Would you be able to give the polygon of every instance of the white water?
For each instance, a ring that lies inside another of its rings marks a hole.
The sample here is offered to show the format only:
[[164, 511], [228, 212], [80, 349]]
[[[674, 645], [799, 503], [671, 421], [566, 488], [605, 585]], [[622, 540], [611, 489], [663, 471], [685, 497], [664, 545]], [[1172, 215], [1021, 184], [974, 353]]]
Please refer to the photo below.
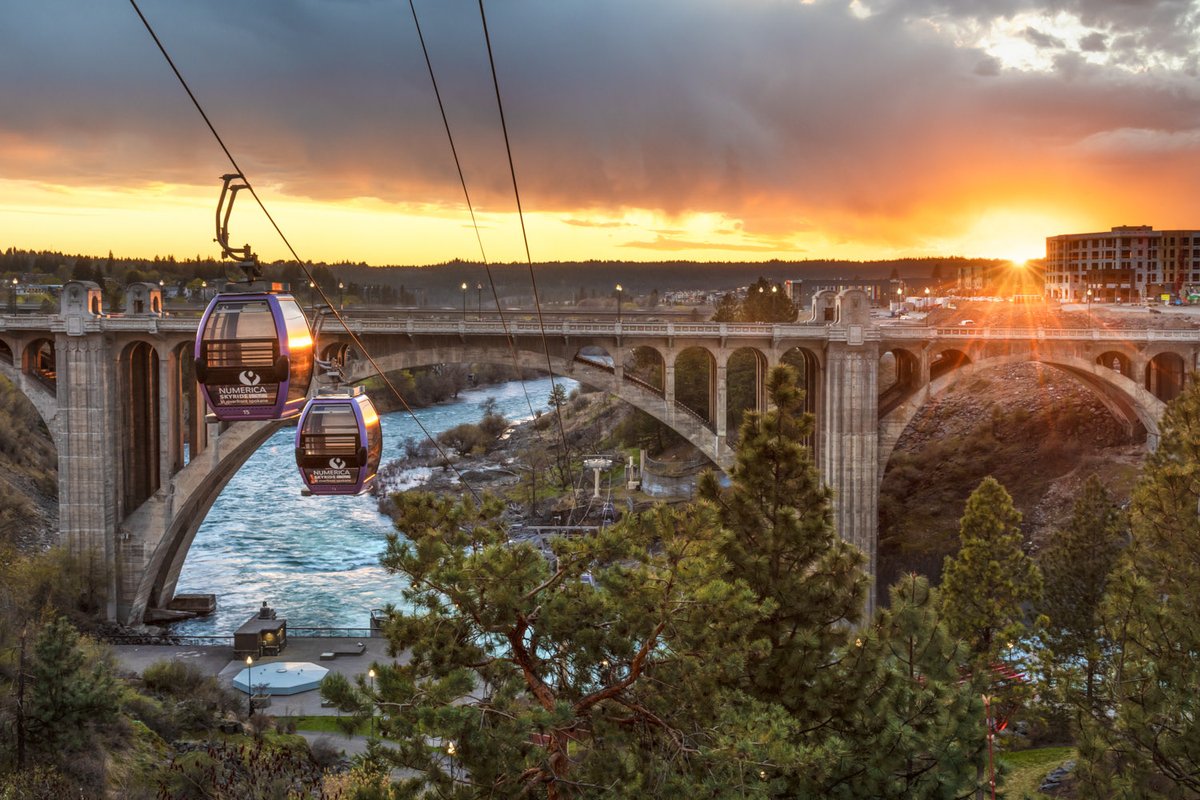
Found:
[[[232, 478], [201, 525], [184, 564], [177, 593], [216, 593], [218, 608], [214, 615], [173, 625], [171, 632], [182, 635], [231, 634], [266, 601], [292, 627], [368, 627], [370, 610], [388, 603], [402, 604], [403, 578], [387, 574], [379, 563], [392, 527], [390, 519], [378, 513], [375, 497], [303, 497], [293, 455], [294, 428], [284, 428], [269, 439]], [[498, 411], [512, 422], [530, 417], [521, 382], [512, 382], [461, 393], [459, 401], [416, 410], [415, 415], [432, 435], [464, 422], [479, 422], [485, 399], [495, 397]], [[384, 461], [402, 457], [404, 440], [424, 437], [407, 411], [383, 415]], [[550, 392], [549, 378], [524, 383], [535, 410], [545, 410]], [[572, 380], [558, 379], [569, 393], [577, 384]]]

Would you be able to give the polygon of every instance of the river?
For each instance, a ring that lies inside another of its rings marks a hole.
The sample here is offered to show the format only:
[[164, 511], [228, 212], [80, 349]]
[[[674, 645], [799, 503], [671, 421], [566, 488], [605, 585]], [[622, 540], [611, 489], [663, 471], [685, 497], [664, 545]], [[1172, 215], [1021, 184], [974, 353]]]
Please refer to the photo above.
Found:
[[[219, 496], [199, 529], [182, 569], [178, 593], [216, 593], [218, 610], [212, 615], [172, 625], [172, 632], [179, 635], [231, 635], [265, 601], [294, 627], [368, 627], [370, 610], [388, 603], [402, 604], [403, 578], [387, 574], [379, 563], [392, 522], [378, 512], [375, 497], [303, 497], [293, 454], [294, 427], [278, 431], [245, 463]], [[514, 381], [460, 393], [459, 401], [415, 410], [414, 414], [433, 436], [463, 422], [479, 422], [486, 398], [495, 397], [498, 411], [513, 422], [530, 418], [522, 383]], [[405, 439], [423, 437], [411, 415], [402, 411], [382, 415], [385, 461], [402, 457]], [[545, 409], [551, 388], [549, 378], [524, 382], [534, 409]], [[578, 386], [573, 380], [555, 379], [569, 391]]]

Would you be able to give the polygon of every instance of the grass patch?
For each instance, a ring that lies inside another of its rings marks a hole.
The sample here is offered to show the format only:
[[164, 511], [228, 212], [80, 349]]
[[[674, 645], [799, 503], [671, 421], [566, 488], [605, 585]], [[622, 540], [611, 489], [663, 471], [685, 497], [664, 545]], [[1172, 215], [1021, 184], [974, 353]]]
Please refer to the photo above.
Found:
[[1037, 791], [1042, 781], [1049, 772], [1068, 760], [1077, 759], [1078, 753], [1074, 747], [1046, 747], [1001, 754], [998, 759], [1005, 769], [1003, 778], [997, 792], [1010, 800], [1024, 800], [1029, 797], [1035, 800], [1042, 800], [1050, 796]]
[[[338, 716], [309, 716], [277, 717], [277, 722], [281, 724], [285, 722], [294, 722], [297, 730], [329, 733], [336, 735], [345, 735], [345, 729], [340, 726]], [[358, 735], [367, 736], [370, 732], [370, 720], [363, 720], [353, 732]], [[342, 720], [348, 719], [342, 716]]]

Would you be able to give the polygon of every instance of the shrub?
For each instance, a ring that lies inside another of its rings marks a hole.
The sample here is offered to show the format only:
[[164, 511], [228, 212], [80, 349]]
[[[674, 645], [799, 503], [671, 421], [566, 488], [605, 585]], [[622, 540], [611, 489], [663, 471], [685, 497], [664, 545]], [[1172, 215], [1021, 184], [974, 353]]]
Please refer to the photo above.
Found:
[[488, 442], [488, 438], [477, 424], [463, 423], [441, 433], [438, 437], [439, 442], [454, 449], [461, 456], [466, 456], [474, 452], [484, 452]]
[[342, 758], [341, 748], [336, 745], [331, 738], [322, 736], [310, 742], [310, 753], [315, 762], [325, 770], [338, 763]]

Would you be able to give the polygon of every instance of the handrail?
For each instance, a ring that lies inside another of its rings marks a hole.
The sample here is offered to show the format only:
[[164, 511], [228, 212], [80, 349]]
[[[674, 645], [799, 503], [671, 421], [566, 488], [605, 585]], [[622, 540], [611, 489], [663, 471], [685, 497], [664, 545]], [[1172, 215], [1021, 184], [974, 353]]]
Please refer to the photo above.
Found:
[[[1143, 328], [1009, 328], [979, 326], [872, 326], [866, 326], [872, 338], [884, 340], [973, 339], [995, 340], [1122, 341], [1136, 342], [1159, 341], [1200, 342], [1200, 329]], [[553, 335], [636, 338], [640, 337], [738, 339], [768, 339], [774, 342], [789, 340], [827, 340], [836, 330], [829, 327], [798, 324], [655, 322], [615, 322], [591, 320], [563, 320]], [[346, 312], [347, 319], [357, 333], [370, 334], [501, 336], [506, 335], [541, 335], [538, 323], [532, 320], [513, 320], [504, 325], [498, 320], [431, 319], [408, 317], [383, 318]], [[110, 315], [84, 318], [87, 330], [103, 331], [194, 332], [198, 324], [198, 319], [183, 316], [141, 317]], [[58, 315], [36, 314], [11, 315], [0, 313], [0, 329], [63, 331], [65, 322]]]

